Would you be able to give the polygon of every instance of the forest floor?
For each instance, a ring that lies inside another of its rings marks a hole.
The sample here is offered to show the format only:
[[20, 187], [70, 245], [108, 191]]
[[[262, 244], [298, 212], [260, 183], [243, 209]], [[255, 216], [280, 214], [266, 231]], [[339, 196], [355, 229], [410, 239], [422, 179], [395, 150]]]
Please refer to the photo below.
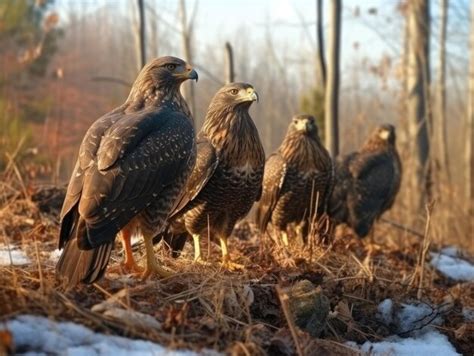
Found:
[[[63, 290], [56, 279], [54, 268], [59, 255], [57, 250], [58, 230], [58, 199], [46, 197], [31, 200], [29, 192], [4, 189], [0, 196], [0, 353], [35, 351], [50, 353], [66, 343], [63, 335], [61, 344], [40, 345], [38, 340], [28, 342], [20, 332], [34, 332], [49, 327], [43, 319], [34, 319], [31, 315], [48, 317], [47, 322], [73, 322], [90, 328], [89, 339], [94, 335], [113, 335], [149, 341], [174, 350], [187, 350], [210, 354], [216, 351], [236, 355], [308, 355], [397, 354], [400, 347], [411, 347], [407, 342], [416, 340], [438, 352], [445, 346], [454, 353], [474, 355], [474, 259], [460, 250], [431, 244], [428, 250], [429, 235], [424, 239], [402, 236], [393, 228], [379, 223], [375, 231], [375, 243], [344, 234], [325, 246], [304, 247], [295, 243], [287, 251], [267, 237], [262, 238], [250, 222], [240, 223], [229, 242], [233, 260], [245, 266], [241, 271], [233, 272], [222, 270], [219, 263], [220, 252], [216, 244], [204, 242], [203, 250], [209, 264], [193, 263], [190, 243], [179, 258], [173, 260], [157, 245], [156, 256], [164, 266], [176, 273], [171, 277], [159, 280], [152, 278], [146, 281], [127, 275], [107, 273], [103, 279], [92, 285], [82, 285], [69, 292]], [[121, 260], [121, 246], [118, 242], [108, 266], [118, 265]], [[138, 242], [135, 255], [142, 262], [144, 255], [143, 249]], [[23, 329], [18, 326], [26, 320], [34, 325]], [[127, 350], [118, 337], [118, 350]], [[65, 324], [55, 324], [57, 329], [67, 329]], [[145, 350], [134, 344], [130, 350]], [[105, 351], [96, 345], [95, 352]], [[446, 342], [439, 346], [434, 340]]]

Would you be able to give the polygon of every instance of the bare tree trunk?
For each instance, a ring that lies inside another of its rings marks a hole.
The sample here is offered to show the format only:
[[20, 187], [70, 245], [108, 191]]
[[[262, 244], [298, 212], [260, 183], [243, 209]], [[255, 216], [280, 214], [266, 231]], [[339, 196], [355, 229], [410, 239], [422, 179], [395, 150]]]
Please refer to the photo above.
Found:
[[416, 158], [414, 162], [415, 174], [412, 175], [413, 183], [413, 187], [420, 192], [419, 197], [413, 196], [419, 200], [413, 202], [415, 209], [422, 209], [424, 205], [430, 198], [429, 136], [428, 132], [429, 116], [428, 100], [430, 79], [429, 74], [429, 5], [428, 0], [412, 0], [408, 2], [409, 9], [408, 14], [409, 27], [408, 60], [408, 76], [407, 80], [408, 90], [408, 102], [407, 111], [409, 123], [410, 140], [414, 145], [412, 152], [416, 152]]
[[326, 81], [326, 65], [324, 53], [325, 49], [324, 42], [323, 17], [323, 0], [317, 0], [317, 14], [316, 29], [318, 52], [318, 69], [321, 81], [320, 86], [325, 89]]
[[342, 0], [331, 0], [331, 12], [330, 16], [329, 37], [328, 57], [327, 78], [325, 92], [325, 134], [326, 146], [333, 158], [337, 156], [339, 152], [338, 121], [338, 108], [339, 86], [340, 43], [341, 18]]
[[437, 124], [435, 127], [435, 132], [437, 140], [436, 146], [438, 147], [438, 159], [442, 173], [440, 176], [444, 177], [449, 183], [450, 179], [450, 173], [447, 149], [446, 116], [446, 62], [446, 43], [447, 21], [447, 16], [448, 0], [440, 0], [440, 13], [441, 21], [440, 28], [438, 65], [437, 90]]
[[470, 215], [474, 214], [474, 185], [473, 181], [474, 177], [473, 173], [474, 171], [474, 155], [473, 153], [474, 149], [473, 145], [474, 127], [474, 2], [471, 5], [471, 18], [470, 41], [470, 54], [469, 77], [469, 86], [468, 111], [466, 119], [466, 135], [465, 158], [465, 185], [466, 207]]
[[[193, 24], [194, 19], [192, 18], [189, 24], [187, 19], [186, 6], [185, 0], [180, 0], [180, 14], [181, 20], [182, 40], [182, 44], [184, 56], [187, 63], [192, 64], [193, 60], [191, 45], [191, 40]], [[186, 82], [182, 85], [183, 91], [183, 96], [188, 104], [189, 107], [192, 114], [195, 115], [195, 99], [194, 86], [189, 83], [189, 80], [186, 84]]]
[[142, 69], [146, 64], [147, 59], [146, 58], [146, 34], [145, 13], [145, 7], [144, 0], [137, 0], [138, 2], [139, 18], [139, 32], [140, 54], [140, 63]]
[[231, 44], [228, 42], [226, 42], [225, 47], [225, 82], [228, 83], [234, 82], [235, 80], [234, 64], [233, 51]]

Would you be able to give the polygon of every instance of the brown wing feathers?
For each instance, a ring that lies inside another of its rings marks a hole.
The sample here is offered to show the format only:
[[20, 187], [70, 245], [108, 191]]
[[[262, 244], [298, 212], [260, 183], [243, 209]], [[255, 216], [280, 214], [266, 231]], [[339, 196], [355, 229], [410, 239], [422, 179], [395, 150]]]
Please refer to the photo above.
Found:
[[[57, 266], [57, 273], [63, 277], [70, 287], [81, 281], [91, 283], [102, 276], [107, 265], [116, 235], [130, 220], [148, 206], [153, 199], [157, 199], [164, 188], [175, 181], [177, 175], [189, 169], [190, 158], [194, 156], [195, 145], [192, 118], [187, 115], [189, 111], [179, 92], [179, 86], [185, 80], [183, 75], [176, 76], [166, 68], [169, 61], [183, 68], [187, 65], [177, 58], [163, 57], [153, 61], [145, 67], [135, 83], [125, 104], [96, 121], [87, 132], [81, 146], [77, 163], [69, 184], [61, 215], [60, 247], [65, 247]], [[186, 79], [196, 78], [196, 74], [189, 69], [190, 76]]]
[[[266, 231], [267, 225], [271, 222], [276, 230], [286, 230], [287, 225], [291, 223], [300, 223], [310, 218], [309, 214], [313, 209], [319, 214], [326, 210], [327, 195], [331, 192], [333, 180], [333, 172], [332, 161], [327, 151], [320, 142], [314, 117], [308, 115], [296, 115], [290, 124], [287, 134], [277, 152], [268, 159], [265, 168], [262, 196], [260, 200], [257, 212], [257, 223], [262, 233]], [[317, 210], [311, 205], [315, 197], [311, 196], [319, 192], [319, 202]]]
[[395, 128], [390, 125], [381, 125], [372, 132], [368, 139], [359, 150], [348, 155], [339, 160], [336, 169], [336, 185], [330, 200], [330, 215], [335, 223], [347, 223], [356, 233], [360, 237], [366, 236], [370, 231], [375, 220], [392, 205], [400, 185], [401, 175], [401, 165], [395, 145]]

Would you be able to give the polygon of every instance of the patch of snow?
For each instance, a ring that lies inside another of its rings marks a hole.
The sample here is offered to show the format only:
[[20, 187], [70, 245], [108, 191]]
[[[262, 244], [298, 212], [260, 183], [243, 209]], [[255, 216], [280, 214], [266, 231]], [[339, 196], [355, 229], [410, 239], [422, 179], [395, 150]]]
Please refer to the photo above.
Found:
[[387, 326], [396, 327], [397, 333], [406, 333], [412, 330], [423, 330], [434, 325], [439, 325], [443, 322], [441, 316], [439, 316], [441, 309], [429, 305], [424, 303], [416, 302], [413, 304], [409, 304], [401, 303], [395, 307], [394, 302], [390, 299], [386, 299], [378, 305], [378, 311], [377, 318]]
[[457, 257], [453, 257], [442, 253], [435, 253], [433, 252], [429, 254], [432, 256], [431, 265], [444, 275], [454, 280], [459, 281], [474, 281], [474, 265], [463, 259]]
[[53, 262], [57, 262], [59, 259], [61, 255], [63, 250], [61, 249], [55, 249], [55, 250], [50, 252], [49, 259], [49, 260]]
[[427, 304], [417, 302], [413, 304], [397, 304], [391, 299], [385, 299], [378, 306], [378, 311], [377, 318], [388, 326], [395, 327], [398, 333], [405, 333], [410, 337], [405, 338], [395, 335], [390, 336], [379, 342], [370, 342], [368, 341], [361, 345], [351, 342], [346, 344], [355, 348], [364, 355], [398, 355], [405, 355], [409, 356], [416, 355], [428, 355], [432, 356], [443, 355], [458, 355], [453, 345], [449, 342], [448, 338], [433, 327], [442, 323], [442, 317], [438, 315], [443, 310], [442, 306], [438, 307], [433, 307]]
[[[158, 344], [148, 341], [131, 339], [123, 337], [107, 335], [95, 332], [84, 326], [70, 322], [55, 322], [43, 317], [28, 315], [23, 315], [6, 322], [6, 326], [12, 334], [16, 352], [23, 354], [27, 353], [31, 355], [57, 354], [78, 355], [140, 355], [193, 356], [198, 354], [192, 351], [182, 350], [174, 350], [168, 349]], [[217, 355], [219, 354], [211, 350], [204, 350], [199, 354], [204, 355]]]
[[0, 266], [15, 265], [26, 265], [31, 263], [31, 261], [24, 251], [13, 246], [7, 246], [0, 243]]
[[392, 300], [387, 298], [379, 304], [378, 308], [379, 316], [378, 314], [379, 319], [385, 323], [387, 325], [391, 324], [393, 320], [392, 316], [393, 312], [393, 302]]
[[464, 319], [467, 322], [474, 322], [474, 308], [467, 307], [463, 307], [462, 312]]
[[402, 338], [395, 336], [390, 337], [380, 342], [365, 342], [362, 346], [350, 341], [347, 345], [358, 349], [362, 354], [374, 356], [380, 355], [386, 356], [390, 355], [405, 356], [421, 355], [440, 356], [444, 356], [459, 355], [451, 344], [446, 336], [435, 330], [429, 331], [411, 338]]
[[440, 253], [447, 256], [454, 257], [458, 257], [461, 255], [459, 250], [457, 247], [453, 246], [449, 246], [442, 249], [441, 249]]
[[402, 307], [397, 316], [397, 322], [399, 329], [399, 333], [408, 332], [415, 329], [423, 329], [435, 325], [439, 325], [442, 323], [442, 319], [439, 315], [439, 310], [428, 305], [423, 303], [416, 304], [401, 304]]

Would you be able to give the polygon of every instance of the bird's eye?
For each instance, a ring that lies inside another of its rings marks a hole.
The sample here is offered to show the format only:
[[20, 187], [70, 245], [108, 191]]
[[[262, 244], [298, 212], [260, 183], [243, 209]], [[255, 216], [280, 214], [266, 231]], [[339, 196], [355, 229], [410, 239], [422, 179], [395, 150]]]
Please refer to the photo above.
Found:
[[231, 89], [230, 92], [232, 95], [237, 95], [238, 94], [238, 90], [236, 89]]
[[299, 121], [296, 119], [294, 119], [293, 122], [295, 124]]
[[167, 64], [166, 67], [167, 69], [171, 71], [175, 69], [176, 69], [176, 64], [169, 63], [171, 64]]

